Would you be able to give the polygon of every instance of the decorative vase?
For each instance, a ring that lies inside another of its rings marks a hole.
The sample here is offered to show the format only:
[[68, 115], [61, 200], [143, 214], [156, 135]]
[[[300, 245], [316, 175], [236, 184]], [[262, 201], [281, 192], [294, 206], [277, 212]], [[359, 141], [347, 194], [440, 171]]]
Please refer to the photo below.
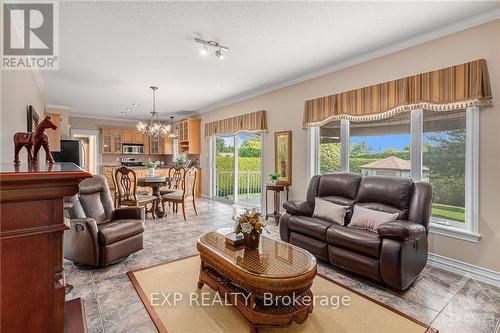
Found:
[[252, 238], [251, 234], [249, 233], [244, 233], [244, 240], [245, 248], [250, 250], [257, 249], [259, 245], [260, 238], [260, 234], [259, 233], [255, 233], [255, 238]]
[[148, 176], [150, 177], [154, 177], [155, 175], [155, 169], [153, 168], [148, 168]]

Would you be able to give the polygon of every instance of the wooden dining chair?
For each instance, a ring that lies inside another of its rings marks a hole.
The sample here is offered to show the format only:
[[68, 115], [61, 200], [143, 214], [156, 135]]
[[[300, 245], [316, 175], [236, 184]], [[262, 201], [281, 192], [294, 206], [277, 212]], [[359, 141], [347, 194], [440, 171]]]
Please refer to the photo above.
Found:
[[186, 220], [186, 201], [192, 198], [192, 204], [196, 215], [198, 215], [196, 207], [194, 191], [196, 186], [197, 176], [197, 169], [194, 167], [183, 171], [184, 175], [180, 181], [177, 185], [177, 189], [173, 192], [162, 195], [162, 205], [164, 209], [164, 203], [167, 202], [172, 203], [174, 212], [178, 212], [178, 205], [181, 203], [184, 220]]
[[[164, 187], [160, 188], [160, 194], [162, 197], [167, 194], [171, 194], [177, 191], [183, 191], [181, 190], [180, 189], [181, 183], [184, 177], [185, 171], [184, 167], [179, 167], [175, 166], [177, 167], [171, 167], [168, 172], [169, 183], [168, 187]], [[177, 204], [175, 202], [173, 207], [174, 213], [177, 208]], [[164, 210], [164, 201], [162, 201], [162, 207]], [[169, 208], [170, 206], [170, 202], [168, 202]]]
[[[114, 175], [113, 180], [115, 188], [117, 192], [117, 207], [126, 206], [145, 206], [146, 208], [146, 212], [151, 212], [153, 218], [156, 219], [155, 212], [158, 199], [156, 196], [145, 194], [137, 194], [137, 177], [135, 171], [129, 168], [123, 166], [114, 170], [113, 175]], [[152, 205], [150, 209], [147, 208], [148, 204]]]
[[[115, 167], [111, 173], [112, 180], [114, 187], [113, 191], [114, 201], [115, 207], [118, 207], [119, 203], [118, 199], [119, 195], [118, 193], [118, 189], [116, 185], [117, 184], [116, 180], [115, 173], [116, 168]], [[139, 189], [138, 187], [137, 192], [137, 194], [140, 195], [148, 195], [150, 194], [148, 190], [146, 189]]]

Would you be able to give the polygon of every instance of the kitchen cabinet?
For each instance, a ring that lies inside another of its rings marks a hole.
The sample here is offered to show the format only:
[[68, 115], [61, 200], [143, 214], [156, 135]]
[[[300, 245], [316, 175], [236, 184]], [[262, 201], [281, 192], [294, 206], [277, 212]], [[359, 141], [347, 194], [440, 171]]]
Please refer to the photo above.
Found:
[[148, 152], [152, 155], [156, 155], [160, 154], [160, 138], [158, 137], [150, 137], [150, 152]]
[[112, 129], [113, 136], [112, 145], [112, 153], [119, 154], [123, 153], [122, 152], [122, 134], [121, 129]]
[[102, 128], [101, 131], [101, 153], [112, 153], [112, 141], [113, 136], [112, 129], [110, 128]]
[[50, 116], [50, 118], [51, 122], [55, 124], [58, 128], [54, 130], [50, 129], [45, 130], [45, 134], [47, 135], [49, 143], [50, 150], [56, 152], [60, 151], [61, 149], [60, 143], [61, 137], [61, 114], [46, 113], [45, 116]]
[[150, 137], [149, 142], [149, 154], [154, 155], [158, 155], [173, 154], [173, 140], [172, 138], [164, 137]]
[[143, 136], [141, 133], [134, 129], [130, 129], [126, 128], [128, 129], [123, 129], [121, 130], [122, 134], [122, 142], [125, 144], [143, 144], [144, 140]]
[[106, 154], [122, 154], [122, 136], [121, 129], [109, 128], [101, 128], [101, 153]]
[[173, 138], [164, 137], [156, 138], [141, 134], [139, 131], [131, 128], [101, 128], [101, 153], [106, 154], [122, 154], [122, 144], [142, 144], [144, 147], [144, 155], [169, 155], [173, 154]]
[[200, 130], [200, 126], [201, 120], [197, 118], [189, 118], [178, 121], [178, 126], [178, 139], [179, 153], [194, 154], [200, 154], [201, 146]]

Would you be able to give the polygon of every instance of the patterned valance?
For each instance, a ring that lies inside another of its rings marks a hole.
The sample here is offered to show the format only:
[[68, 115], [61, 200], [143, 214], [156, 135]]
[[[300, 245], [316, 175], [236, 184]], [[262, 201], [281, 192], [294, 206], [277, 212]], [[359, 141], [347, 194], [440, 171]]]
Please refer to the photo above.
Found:
[[211, 137], [215, 135], [219, 135], [236, 134], [240, 132], [267, 132], [267, 118], [266, 111], [259, 111], [255, 112], [233, 117], [211, 122], [205, 124], [205, 137], [207, 138]]
[[472, 106], [490, 106], [492, 101], [491, 89], [485, 59], [479, 59], [471, 62], [383, 83], [306, 101], [303, 119], [304, 127], [320, 126], [330, 121], [342, 119], [349, 119], [353, 121], [368, 121], [386, 118], [400, 112], [410, 111], [414, 109], [421, 108], [432, 111], [449, 111], [461, 109]]

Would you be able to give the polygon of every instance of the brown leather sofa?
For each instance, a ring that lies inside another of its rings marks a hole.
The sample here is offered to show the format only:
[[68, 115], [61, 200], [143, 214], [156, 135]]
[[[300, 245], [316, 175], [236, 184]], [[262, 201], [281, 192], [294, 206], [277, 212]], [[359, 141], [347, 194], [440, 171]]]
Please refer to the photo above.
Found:
[[[309, 183], [306, 201], [286, 201], [283, 206], [286, 210], [280, 220], [280, 236], [282, 240], [308, 250], [318, 259], [399, 290], [405, 290], [415, 280], [427, 263], [428, 243], [427, 237], [432, 197], [432, 186], [427, 182], [414, 182], [409, 179], [391, 177], [371, 176], [364, 177], [351, 173], [334, 173], [314, 176]], [[377, 228], [378, 233], [371, 231], [349, 227], [354, 204], [370, 209], [399, 214], [396, 221], [383, 224]], [[316, 197], [341, 205], [349, 206], [343, 225], [312, 217]]]
[[105, 176], [96, 176], [82, 181], [79, 185], [79, 193], [65, 200], [73, 205], [65, 210], [70, 217], [70, 229], [65, 231], [63, 240], [64, 246], [64, 257], [76, 264], [101, 267], [109, 265], [143, 248], [144, 216], [144, 208], [134, 207], [127, 207], [115, 209], [112, 197]]

